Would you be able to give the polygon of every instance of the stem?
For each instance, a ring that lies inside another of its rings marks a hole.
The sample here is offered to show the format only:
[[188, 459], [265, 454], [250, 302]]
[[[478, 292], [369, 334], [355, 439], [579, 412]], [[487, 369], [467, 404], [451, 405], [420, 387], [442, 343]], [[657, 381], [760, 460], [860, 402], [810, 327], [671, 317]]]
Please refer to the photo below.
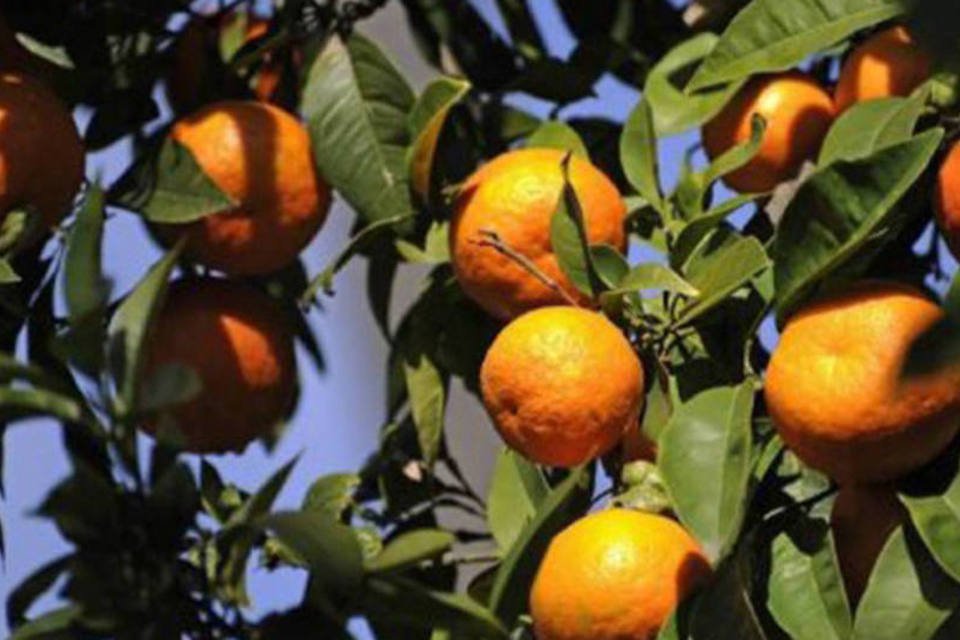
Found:
[[516, 263], [572, 306], [579, 306], [577, 301], [555, 281], [538, 268], [531, 260], [506, 244], [502, 240], [496, 232], [488, 229], [482, 229], [478, 232], [483, 238], [473, 241], [479, 245], [492, 248]]

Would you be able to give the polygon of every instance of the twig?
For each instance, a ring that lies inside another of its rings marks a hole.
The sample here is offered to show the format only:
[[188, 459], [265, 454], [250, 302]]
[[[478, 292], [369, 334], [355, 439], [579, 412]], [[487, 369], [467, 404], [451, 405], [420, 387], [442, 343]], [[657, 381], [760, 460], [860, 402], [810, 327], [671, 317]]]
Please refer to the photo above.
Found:
[[561, 297], [569, 304], [573, 306], [579, 306], [578, 302], [554, 280], [547, 275], [528, 258], [506, 244], [502, 240], [496, 232], [488, 229], [482, 229], [478, 232], [483, 238], [474, 240], [475, 243], [481, 246], [491, 247], [509, 259], [515, 262], [539, 281]]

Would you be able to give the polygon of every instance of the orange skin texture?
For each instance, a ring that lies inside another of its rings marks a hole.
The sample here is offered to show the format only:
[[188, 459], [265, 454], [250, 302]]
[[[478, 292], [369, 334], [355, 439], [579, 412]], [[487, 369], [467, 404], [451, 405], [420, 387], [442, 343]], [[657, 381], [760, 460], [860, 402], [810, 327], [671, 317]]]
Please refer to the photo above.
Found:
[[831, 527], [833, 531], [837, 555], [848, 598], [854, 606], [858, 603], [864, 592], [874, 565], [891, 533], [906, 520], [907, 516], [893, 489], [886, 485], [842, 487], [838, 493], [831, 514]]
[[960, 427], [960, 365], [908, 378], [901, 376], [907, 353], [917, 338], [945, 316], [943, 310], [919, 291], [901, 284], [867, 281], [815, 301], [790, 319], [768, 366], [765, 393], [768, 410], [782, 439], [805, 463], [824, 472], [842, 485], [874, 483], [897, 479], [930, 461], [946, 447]]
[[939, 170], [934, 196], [934, 206], [938, 222], [945, 238], [954, 256], [960, 256], [960, 143], [954, 143], [950, 149], [944, 161]]
[[708, 578], [711, 572], [709, 562], [694, 539], [675, 521], [662, 516], [624, 509], [610, 509], [589, 515], [575, 522], [552, 540], [542, 561], [531, 590], [530, 607], [536, 638], [540, 640], [652, 640], [668, 617], [681, 601]]
[[[185, 440], [185, 450], [197, 453], [218, 453], [243, 450], [252, 440], [268, 434], [283, 419], [295, 400], [297, 382], [293, 342], [285, 315], [272, 299], [254, 288], [235, 281], [207, 278], [182, 280], [172, 284], [151, 336], [146, 362], [147, 375], [166, 365], [178, 364], [194, 369], [202, 383], [202, 391], [194, 399], [172, 408], [170, 412]], [[143, 429], [154, 434], [159, 425], [149, 422]]]
[[230, 274], [247, 275], [273, 272], [292, 263], [320, 229], [330, 207], [330, 190], [314, 170], [309, 134], [293, 116], [275, 106], [253, 101], [231, 101], [212, 104], [177, 122], [170, 136], [191, 151], [201, 168], [223, 192], [239, 203], [235, 208], [213, 214], [195, 222], [182, 225], [164, 225], [161, 229], [169, 236], [188, 236], [187, 253], [195, 261]]
[[0, 77], [0, 223], [11, 208], [26, 206], [33, 209], [40, 215], [47, 226], [55, 226], [69, 211], [83, 179], [85, 158], [82, 142], [69, 110], [47, 86], [32, 77], [14, 72], [1, 72]]
[[637, 355], [617, 327], [599, 313], [575, 307], [546, 307], [525, 314], [507, 325], [494, 340], [481, 366], [480, 379], [483, 402], [497, 429], [508, 445], [531, 460], [545, 465], [571, 467], [605, 454], [620, 441], [628, 427], [636, 426], [641, 407], [644, 374]]
[[[504, 153], [480, 168], [465, 183], [457, 203], [451, 225], [450, 248], [455, 274], [463, 290], [493, 317], [508, 320], [537, 307], [567, 303], [563, 297], [545, 285], [511, 259], [491, 247], [479, 244], [484, 230], [495, 231], [505, 244], [530, 260], [573, 298], [583, 301], [583, 297], [561, 271], [550, 242], [550, 222], [560, 200], [564, 183], [561, 165], [565, 152], [553, 149], [524, 149]], [[623, 251], [627, 245], [624, 227], [626, 208], [616, 187], [605, 175], [584, 159], [574, 156], [569, 167], [570, 179], [583, 211], [589, 244], [606, 243]]]
[[931, 57], [915, 43], [909, 32], [901, 25], [875, 34], [853, 50], [841, 69], [835, 93], [835, 99], [839, 112], [844, 111], [856, 103], [879, 98], [909, 95], [932, 75], [933, 63]]
[[717, 115], [702, 127], [702, 140], [708, 156], [712, 161], [736, 146], [750, 141], [752, 116], [757, 113], [765, 119], [767, 127], [756, 155], [746, 165], [724, 177], [725, 183], [733, 190], [744, 193], [755, 193], [771, 191], [779, 184], [796, 176], [805, 161], [814, 159], [836, 115], [834, 103], [829, 94], [811, 78], [798, 71], [755, 78], [746, 84]]

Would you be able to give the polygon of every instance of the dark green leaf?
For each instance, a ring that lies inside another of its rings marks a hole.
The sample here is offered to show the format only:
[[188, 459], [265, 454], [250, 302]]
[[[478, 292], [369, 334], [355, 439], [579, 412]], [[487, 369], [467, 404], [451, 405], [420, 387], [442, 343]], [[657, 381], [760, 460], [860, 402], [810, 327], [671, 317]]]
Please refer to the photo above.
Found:
[[865, 101], [855, 104], [838, 118], [829, 131], [822, 145], [818, 161], [819, 165], [826, 166], [840, 160], [856, 160], [868, 157], [883, 147], [904, 142], [910, 138], [924, 107], [923, 95], [919, 95], [909, 98], [895, 97]]
[[35, 571], [10, 592], [7, 601], [6, 610], [8, 623], [13, 626], [22, 624], [29, 609], [41, 596], [49, 591], [63, 573], [67, 570], [72, 559], [72, 554], [55, 559]]
[[490, 530], [502, 551], [509, 550], [530, 521], [535, 517], [538, 509], [548, 494], [549, 488], [539, 468], [509, 448], [503, 448], [498, 456], [491, 479], [487, 502], [487, 520]]
[[620, 159], [625, 173], [629, 182], [646, 201], [664, 216], [666, 208], [659, 182], [658, 155], [656, 136], [651, 108], [647, 100], [641, 100], [627, 119], [620, 140]]
[[404, 377], [409, 398], [412, 417], [417, 430], [419, 446], [426, 465], [431, 468], [438, 457], [443, 434], [445, 408], [446, 404], [446, 385], [437, 365], [422, 351], [404, 359], [403, 365]]
[[451, 549], [456, 539], [454, 535], [447, 531], [432, 529], [420, 529], [403, 533], [386, 545], [380, 553], [364, 563], [365, 569], [368, 573], [384, 573], [395, 572], [414, 567], [427, 560], [434, 559]]
[[437, 157], [437, 146], [451, 110], [458, 103], [469, 93], [471, 86], [469, 82], [457, 78], [443, 77], [434, 81], [426, 87], [410, 113], [410, 127], [414, 140], [409, 151], [410, 179], [414, 189], [419, 196], [426, 201], [430, 196]]
[[354, 491], [360, 486], [360, 478], [357, 474], [349, 473], [337, 473], [323, 476], [317, 479], [310, 487], [303, 501], [302, 510], [307, 511], [317, 511], [323, 513], [332, 520], [340, 520], [344, 513], [352, 505]]
[[930, 162], [943, 136], [943, 130], [933, 128], [903, 143], [887, 147], [862, 160], [837, 162], [819, 170], [802, 185], [781, 220], [771, 252], [775, 262], [776, 308], [780, 322], [823, 280], [844, 270], [855, 256], [854, 267], [864, 269], [868, 243], [874, 253], [880, 246], [879, 241], [892, 235], [905, 221], [892, 219], [897, 210], [895, 206]]
[[571, 152], [589, 161], [589, 153], [579, 134], [571, 127], [563, 122], [555, 120], [549, 120], [540, 125], [527, 140], [526, 144], [527, 148], [546, 148], [557, 149]]
[[17, 628], [8, 640], [73, 640], [77, 637], [75, 631], [71, 630], [80, 613], [79, 607], [71, 606], [56, 609], [37, 618]]
[[81, 422], [84, 418], [84, 408], [73, 398], [56, 392], [39, 389], [7, 388], [0, 388], [0, 421], [19, 419], [36, 416], [49, 416], [67, 422]]
[[928, 549], [941, 568], [955, 580], [960, 581], [960, 476], [957, 476], [941, 494], [919, 497], [901, 495], [901, 500], [908, 510], [912, 523]]
[[854, 624], [853, 640], [903, 640], [907, 638], [921, 640], [930, 638], [960, 604], [960, 585], [950, 579], [936, 564], [913, 533], [900, 527], [890, 536], [873, 569], [865, 592], [859, 604]]
[[646, 263], [633, 267], [610, 294], [620, 294], [640, 291], [655, 290], [667, 291], [691, 297], [697, 297], [700, 291], [667, 266], [656, 263]]
[[490, 598], [490, 607], [501, 621], [510, 627], [526, 609], [528, 594], [543, 555], [553, 537], [588, 509], [593, 485], [593, 464], [574, 468], [565, 480], [554, 488], [540, 506], [535, 517], [522, 531], [506, 555], [497, 572]]
[[300, 110], [307, 122], [312, 139], [315, 162], [320, 172], [366, 221], [370, 222], [410, 214], [413, 210], [409, 195], [406, 150], [410, 142], [408, 115], [414, 105], [414, 95], [402, 76], [373, 43], [354, 33], [346, 42], [335, 36], [329, 39], [308, 67]]
[[582, 209], [575, 191], [569, 178], [569, 164], [572, 156], [568, 153], [562, 164], [564, 179], [564, 186], [558, 206], [551, 219], [550, 232], [552, 249], [563, 272], [580, 291], [591, 297], [596, 297], [603, 288], [593, 264]]
[[703, 392], [675, 408], [668, 424], [659, 438], [658, 464], [680, 520], [700, 542], [708, 556], [713, 560], [722, 557], [736, 540], [745, 513], [752, 458], [751, 420], [754, 397], [754, 380], [749, 379], [739, 386], [714, 388]]
[[605, 245], [593, 245], [589, 248], [593, 265], [600, 280], [607, 289], [615, 289], [630, 271], [630, 266], [625, 256], [612, 246]]
[[792, 68], [810, 56], [831, 46], [857, 31], [903, 14], [911, 4], [906, 0], [793, 0], [787, 3], [780, 0], [753, 0], [733, 20], [724, 32], [716, 46], [697, 71], [687, 88], [691, 91], [741, 79], [750, 75]]

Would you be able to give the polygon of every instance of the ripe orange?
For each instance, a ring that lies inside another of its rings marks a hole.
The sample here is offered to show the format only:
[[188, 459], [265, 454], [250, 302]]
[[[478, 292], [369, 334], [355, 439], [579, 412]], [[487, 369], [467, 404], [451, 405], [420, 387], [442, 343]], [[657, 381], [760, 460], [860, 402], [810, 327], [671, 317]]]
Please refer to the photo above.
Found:
[[[479, 169], [466, 182], [457, 201], [450, 234], [450, 247], [453, 265], [457, 278], [465, 292], [490, 314], [502, 320], [507, 320], [533, 308], [565, 302], [564, 298], [537, 279], [512, 259], [481, 243], [484, 231], [494, 231], [505, 244], [534, 263], [540, 270], [575, 298], [581, 297], [561, 271], [550, 242], [550, 222], [561, 197], [564, 182], [561, 165], [565, 152], [553, 149], [525, 149], [504, 153]], [[627, 239], [623, 229], [626, 210], [617, 188], [605, 175], [584, 159], [573, 157], [569, 168], [570, 179], [583, 211], [590, 244], [605, 243], [623, 250]]]
[[197, 262], [233, 274], [262, 274], [280, 269], [293, 262], [322, 226], [330, 205], [330, 190], [315, 171], [308, 132], [292, 115], [274, 106], [253, 101], [232, 101], [212, 104], [177, 122], [170, 137], [190, 150], [203, 170], [224, 193], [238, 201], [238, 206], [185, 225], [167, 225], [161, 230], [167, 235], [185, 234], [189, 238], [186, 251]]
[[70, 209], [83, 178], [85, 157], [82, 143], [70, 112], [54, 93], [41, 82], [29, 76], [14, 72], [0, 72], [0, 223], [9, 210], [16, 207], [26, 207], [38, 213], [46, 225], [55, 226]]
[[642, 402], [643, 370], [630, 344], [617, 327], [599, 313], [575, 307], [546, 307], [527, 313], [508, 324], [499, 334], [488, 351], [481, 368], [480, 379], [483, 402], [495, 425], [507, 444], [528, 458], [539, 463], [558, 466], [574, 466], [604, 454], [619, 442], [628, 427], [636, 426]]
[[537, 640], [652, 640], [675, 607], [710, 575], [710, 565], [695, 540], [676, 522], [666, 517], [624, 509], [610, 509], [589, 515], [572, 524], [552, 540], [538, 571], [530, 595], [530, 609]]
[[843, 487], [838, 493], [832, 510], [831, 521], [837, 555], [848, 598], [854, 606], [861, 598], [876, 560], [893, 530], [906, 519], [905, 512], [891, 487], [883, 485]]
[[951, 250], [955, 256], [960, 256], [960, 141], [952, 145], [944, 161], [939, 170], [934, 198], [935, 210], [940, 227]]
[[[201, 394], [188, 402], [172, 408], [170, 412], [185, 440], [185, 450], [198, 453], [240, 451], [255, 438], [266, 435], [281, 421], [294, 402], [297, 384], [293, 342], [285, 315], [269, 297], [253, 288], [235, 281], [206, 278], [181, 280], [171, 286], [148, 343], [146, 371], [148, 376], [166, 365], [179, 364], [194, 369], [203, 384]], [[145, 426], [145, 430], [154, 434], [159, 424], [155, 421]]]
[[[187, 113], [201, 106], [214, 88], [224, 97], [246, 96], [252, 88], [253, 96], [262, 101], [275, 102], [283, 75], [284, 65], [281, 56], [273, 52], [266, 54], [260, 62], [252, 81], [252, 87], [247, 87], [241, 75], [221, 66], [219, 42], [224, 32], [235, 27], [240, 20], [244, 20], [243, 45], [265, 36], [270, 26], [270, 20], [236, 11], [223, 16], [196, 18], [191, 20], [179, 35], [173, 49], [170, 73], [167, 77], [167, 94], [171, 105], [176, 113]], [[294, 64], [299, 64], [303, 55], [298, 51], [293, 51], [292, 56]]]
[[902, 284], [868, 281], [817, 300], [790, 319], [768, 366], [765, 390], [768, 411], [783, 440], [804, 461], [845, 485], [893, 480], [925, 464], [944, 449], [960, 428], [960, 365], [906, 379], [901, 374], [910, 347], [918, 337], [945, 316], [941, 308], [922, 293]]
[[913, 39], [908, 31], [901, 25], [875, 34], [853, 50], [841, 69], [835, 94], [835, 101], [840, 112], [859, 102], [873, 99], [896, 96], [907, 96], [931, 76], [933, 64], [932, 59]]
[[766, 192], [796, 175], [805, 161], [814, 159], [835, 116], [835, 107], [830, 95], [810, 77], [797, 71], [756, 78], [747, 83], [715, 117], [705, 124], [702, 130], [702, 138], [706, 153], [712, 161], [732, 148], [750, 140], [752, 115], [758, 114], [766, 120], [766, 129], [757, 154], [746, 165], [724, 177], [724, 181], [731, 188], [740, 192]]

